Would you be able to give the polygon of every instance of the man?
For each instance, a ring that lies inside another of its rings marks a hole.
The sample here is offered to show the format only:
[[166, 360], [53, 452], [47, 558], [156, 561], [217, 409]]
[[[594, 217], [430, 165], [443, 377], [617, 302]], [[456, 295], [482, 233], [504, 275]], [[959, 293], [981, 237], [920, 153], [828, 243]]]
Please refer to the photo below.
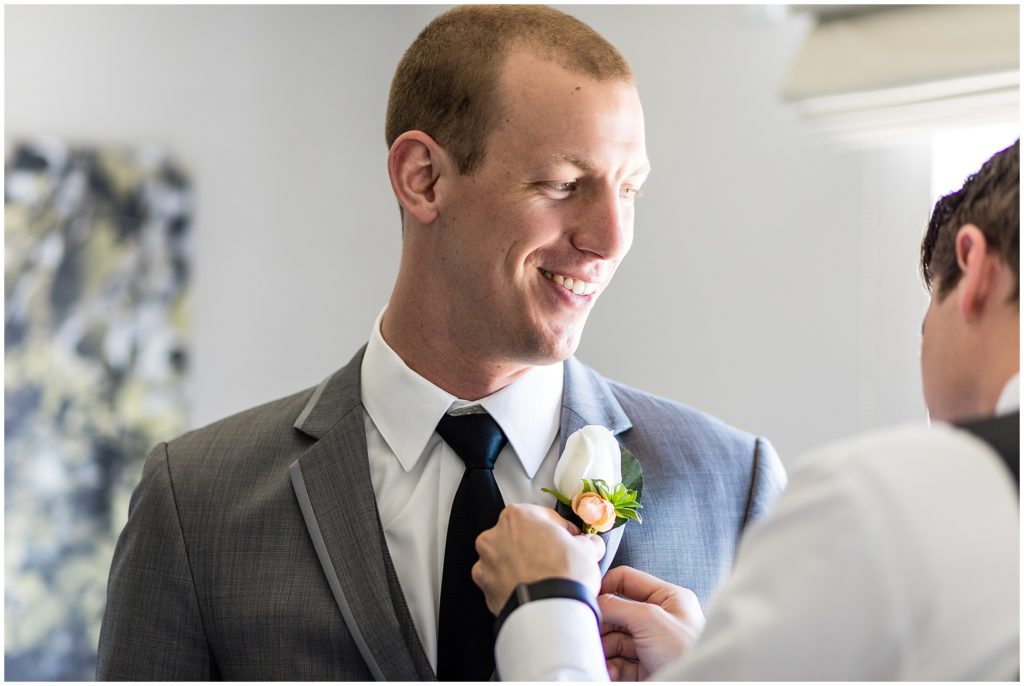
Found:
[[512, 506], [502, 513], [498, 526], [477, 539], [481, 558], [473, 572], [496, 614], [517, 584], [564, 576], [601, 590], [602, 637], [589, 606], [576, 600], [559, 598], [525, 603], [508, 614], [497, 639], [498, 669], [503, 678], [517, 680], [569, 678], [576, 680], [663, 678], [675, 680], [1016, 680], [1019, 673], [1019, 142], [990, 159], [960, 190], [938, 201], [922, 246], [922, 269], [932, 297], [924, 323], [921, 355], [925, 400], [936, 426], [899, 428], [824, 447], [801, 460], [773, 513], [745, 535], [735, 570], [712, 603], [706, 627], [698, 600], [689, 590], [623, 566], [610, 571], [601, 584], [595, 562], [604, 550], [600, 539], [569, 535], [576, 528], [546, 510]]
[[784, 483], [780, 464], [769, 443], [689, 409], [606, 380], [572, 357], [591, 309], [632, 243], [634, 198], [648, 173], [642, 111], [628, 64], [610, 44], [575, 18], [540, 6], [464, 6], [436, 18], [413, 43], [397, 68], [387, 109], [388, 171], [402, 214], [403, 252], [395, 288], [363, 351], [317, 387], [230, 418], [157, 447], [149, 458], [113, 559], [97, 674], [104, 679], [488, 679], [493, 673], [493, 620], [470, 576], [476, 535], [494, 524], [504, 503], [555, 503], [540, 489], [552, 486], [555, 463], [568, 435], [587, 424], [603, 424], [640, 459], [648, 479], [644, 497], [648, 523], [610, 539], [605, 561], [641, 567], [708, 596], [730, 567], [740, 532], [766, 509]]

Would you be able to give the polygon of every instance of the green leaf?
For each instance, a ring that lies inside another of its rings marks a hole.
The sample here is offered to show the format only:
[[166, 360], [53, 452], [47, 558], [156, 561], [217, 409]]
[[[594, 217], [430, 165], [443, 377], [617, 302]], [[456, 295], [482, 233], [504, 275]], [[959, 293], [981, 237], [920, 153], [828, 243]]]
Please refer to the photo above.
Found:
[[636, 491], [635, 500], [640, 501], [642, 497], [643, 485], [643, 476], [641, 467], [639, 462], [633, 454], [624, 447], [620, 446], [621, 452], [621, 461], [622, 483], [626, 489]]
[[622, 519], [623, 521], [627, 520], [631, 520], [641, 522], [641, 518], [635, 511], [629, 510], [623, 511], [616, 511], [617, 520]]
[[562, 495], [561, 493], [554, 489], [542, 488], [541, 491], [548, 493], [554, 496], [558, 502], [567, 506], [571, 506], [571, 500]]
[[605, 500], [611, 500], [611, 495], [609, 491], [607, 483], [601, 479], [595, 479], [593, 482], [595, 492]]

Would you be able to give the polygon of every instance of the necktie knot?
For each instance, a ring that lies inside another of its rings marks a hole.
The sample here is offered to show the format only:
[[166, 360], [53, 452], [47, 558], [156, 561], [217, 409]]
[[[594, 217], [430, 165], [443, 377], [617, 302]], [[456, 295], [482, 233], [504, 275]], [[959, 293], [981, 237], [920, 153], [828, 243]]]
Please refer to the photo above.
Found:
[[469, 469], [477, 469], [492, 470], [499, 454], [506, 443], [507, 439], [497, 422], [487, 413], [480, 414], [444, 415], [437, 426], [437, 432], [464, 462]]

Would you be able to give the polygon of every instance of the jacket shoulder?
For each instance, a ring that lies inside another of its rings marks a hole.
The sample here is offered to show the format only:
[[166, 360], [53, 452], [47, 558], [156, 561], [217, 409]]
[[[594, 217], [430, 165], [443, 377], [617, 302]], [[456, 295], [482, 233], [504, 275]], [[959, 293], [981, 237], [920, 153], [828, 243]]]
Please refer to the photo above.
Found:
[[643, 455], [652, 467], [674, 473], [702, 474], [731, 481], [760, 503], [751, 516], [756, 516], [771, 503], [786, 483], [785, 471], [773, 446], [767, 439], [733, 426], [705, 412], [675, 401], [645, 392], [614, 381], [608, 381], [608, 386], [632, 422], [632, 428], [622, 436], [623, 443], [639, 457]]
[[293, 425], [314, 394], [316, 386], [285, 397], [248, 409], [187, 433], [169, 442], [167, 448], [169, 464], [179, 469], [191, 466], [207, 468], [240, 460], [251, 466], [270, 460], [289, 462], [313, 442]]
[[618, 382], [609, 380], [608, 385], [632, 422], [635, 430], [644, 433], [663, 434], [666, 440], [673, 440], [686, 444], [697, 442], [712, 447], [722, 448], [752, 446], [758, 438], [749, 432], [730, 425], [714, 416], [685, 404], [639, 390]]

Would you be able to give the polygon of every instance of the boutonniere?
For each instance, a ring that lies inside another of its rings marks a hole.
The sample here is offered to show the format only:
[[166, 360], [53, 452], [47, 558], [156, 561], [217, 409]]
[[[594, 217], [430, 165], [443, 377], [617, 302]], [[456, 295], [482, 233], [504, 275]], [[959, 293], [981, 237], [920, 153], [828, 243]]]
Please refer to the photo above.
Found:
[[559, 515], [577, 525], [586, 533], [603, 533], [632, 520], [642, 522], [638, 510], [642, 508], [640, 501], [643, 485], [642, 471], [636, 457], [620, 445], [611, 431], [601, 425], [587, 425], [570, 435], [556, 466], [554, 477], [555, 489], [540, 489], [554, 496], [558, 501], [555, 508]]

